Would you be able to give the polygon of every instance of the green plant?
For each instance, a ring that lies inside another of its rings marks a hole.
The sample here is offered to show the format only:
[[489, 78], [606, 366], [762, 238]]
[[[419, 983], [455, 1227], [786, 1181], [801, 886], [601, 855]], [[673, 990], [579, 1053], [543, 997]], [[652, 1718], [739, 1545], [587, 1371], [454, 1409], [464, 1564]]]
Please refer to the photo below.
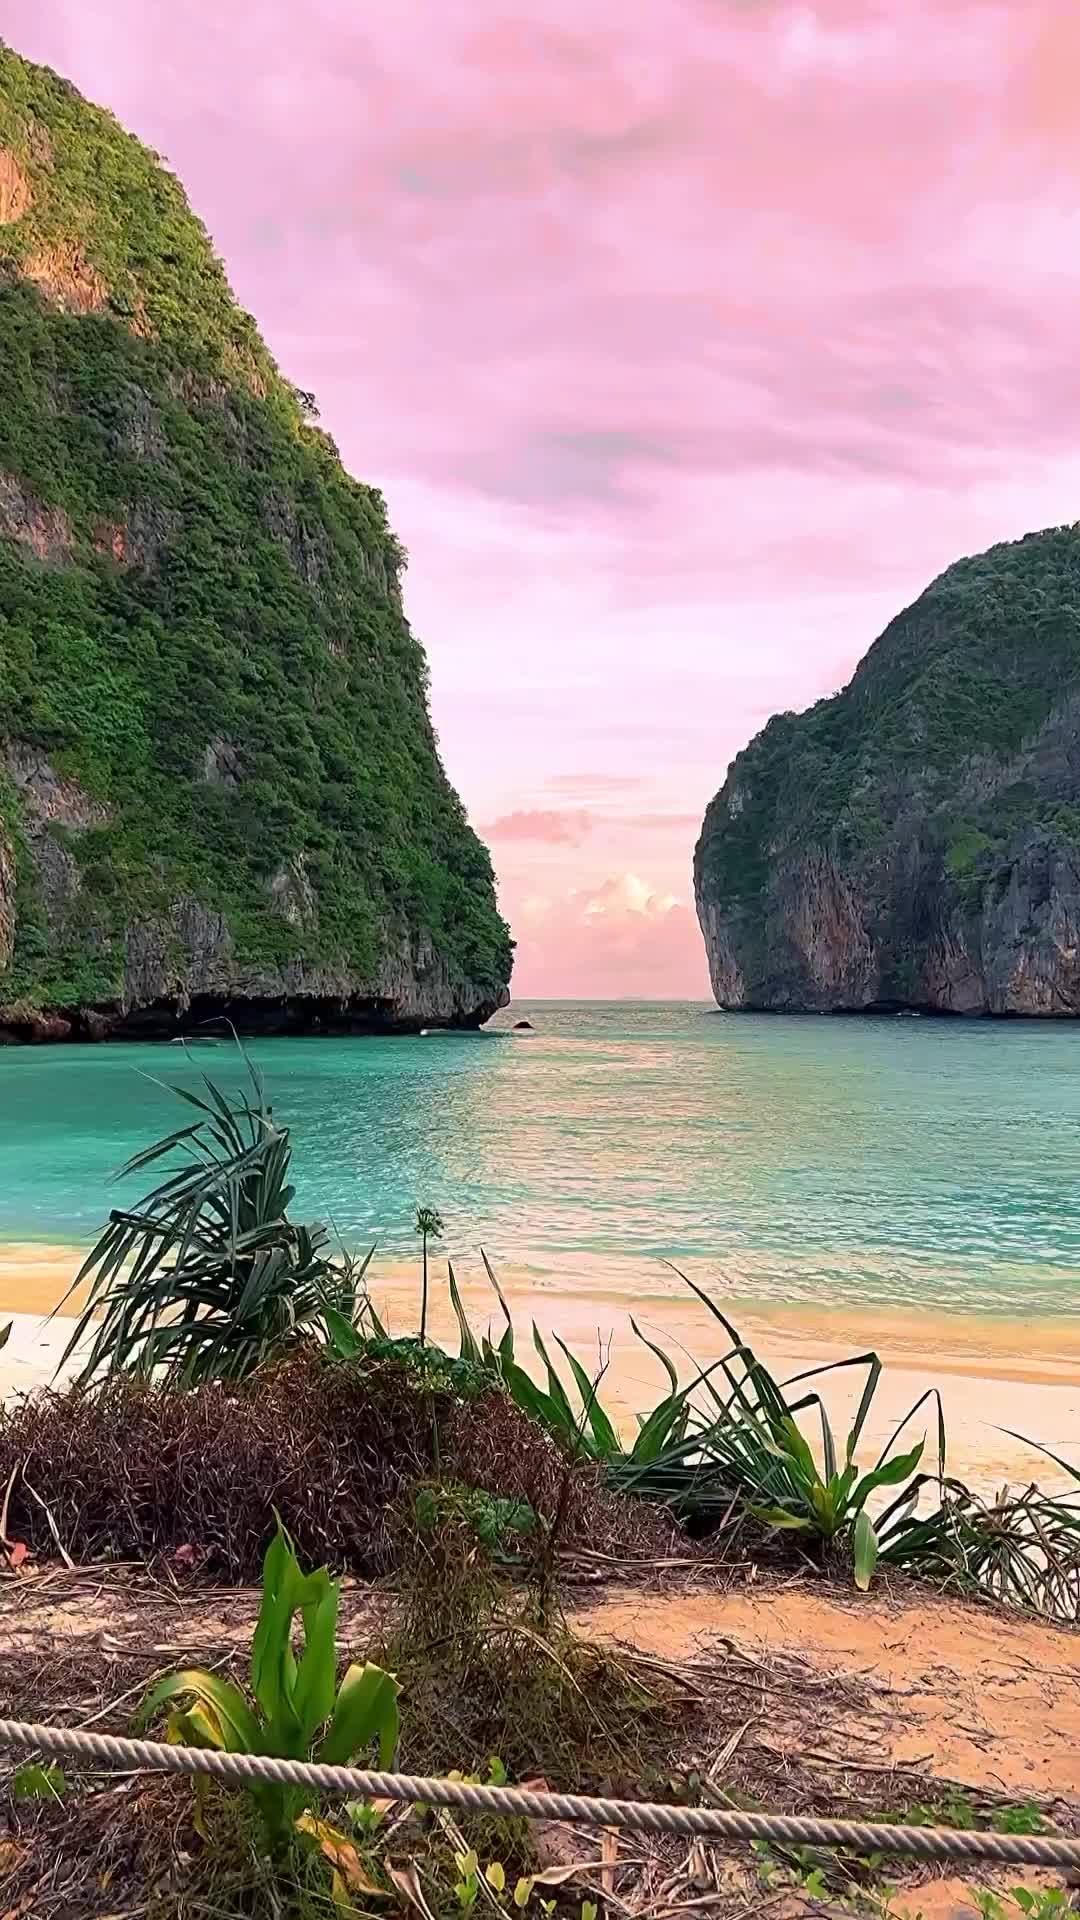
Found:
[[442, 1218], [435, 1209], [418, 1205], [415, 1218], [415, 1232], [422, 1240], [422, 1294], [419, 1339], [422, 1347], [426, 1342], [427, 1328], [429, 1279], [428, 1270], [428, 1254], [429, 1240], [441, 1238], [444, 1230]]
[[1006, 1487], [988, 1502], [954, 1477], [940, 1478], [938, 1505], [923, 1518], [914, 1513], [901, 1513], [882, 1552], [882, 1559], [962, 1592], [975, 1593], [1067, 1621], [1080, 1620], [1080, 1514], [1073, 1505], [1040, 1491], [1035, 1484], [1015, 1494]]
[[[351, 1665], [336, 1686], [336, 1633], [340, 1587], [324, 1567], [304, 1575], [286, 1533], [279, 1523], [265, 1557], [260, 1615], [253, 1639], [250, 1675], [253, 1706], [236, 1685], [204, 1669], [185, 1669], [168, 1674], [150, 1688], [138, 1712], [138, 1724], [147, 1724], [167, 1703], [177, 1702], [168, 1718], [169, 1737], [191, 1746], [345, 1765], [377, 1743], [382, 1767], [392, 1766], [398, 1738], [398, 1685], [394, 1676], [375, 1664]], [[316, 1796], [307, 1789], [260, 1782], [248, 1788], [262, 1816], [268, 1846], [277, 1851], [287, 1845], [299, 1817]], [[304, 1649], [298, 1662], [291, 1646], [295, 1614], [303, 1621]]]
[[978, 1822], [974, 1805], [969, 1795], [955, 1790], [950, 1790], [932, 1802], [915, 1802], [908, 1806], [902, 1806], [883, 1817], [890, 1819], [895, 1818], [899, 1824], [923, 1826], [940, 1826], [961, 1830], [971, 1830], [977, 1827]]
[[417, 1529], [422, 1538], [429, 1538], [442, 1528], [459, 1523], [478, 1543], [498, 1557], [506, 1557], [516, 1544], [535, 1535], [539, 1525], [538, 1516], [528, 1502], [495, 1496], [482, 1489], [443, 1482], [419, 1488], [415, 1498], [414, 1516]]
[[116, 1209], [72, 1284], [71, 1293], [90, 1280], [90, 1292], [60, 1365], [89, 1342], [79, 1381], [127, 1373], [185, 1386], [209, 1378], [240, 1379], [305, 1332], [325, 1332], [328, 1311], [339, 1326], [352, 1325], [362, 1304], [361, 1287], [367, 1263], [333, 1262], [327, 1254], [328, 1235], [323, 1227], [296, 1225], [287, 1214], [295, 1191], [289, 1182], [290, 1133], [275, 1122], [256, 1068], [247, 1062], [250, 1089], [231, 1100], [207, 1077], [204, 1098], [180, 1086], [171, 1090], [203, 1117], [134, 1155], [120, 1171], [123, 1177], [166, 1159], [182, 1163], [132, 1210]]
[[480, 1885], [480, 1878], [478, 1857], [474, 1849], [454, 1854], [458, 1877], [454, 1889], [454, 1896], [462, 1912], [466, 1914], [471, 1912], [479, 1895]]
[[993, 1816], [990, 1823], [993, 1830], [1005, 1834], [1035, 1835], [1047, 1832], [1047, 1822], [1036, 1805], [1030, 1802], [999, 1808]]
[[532, 1332], [533, 1344], [547, 1374], [546, 1392], [518, 1362], [513, 1321], [505, 1296], [485, 1251], [481, 1248], [481, 1257], [505, 1324], [497, 1347], [487, 1333], [478, 1341], [466, 1316], [452, 1265], [448, 1269], [450, 1298], [461, 1333], [460, 1360], [503, 1381], [519, 1408], [538, 1420], [570, 1454], [597, 1461], [610, 1469], [653, 1462], [685, 1434], [690, 1417], [692, 1393], [710, 1369], [680, 1390], [675, 1367], [662, 1349], [644, 1337], [633, 1318], [630, 1323], [637, 1338], [659, 1359], [668, 1375], [670, 1390], [647, 1417], [641, 1418], [634, 1443], [628, 1450], [599, 1399], [598, 1382], [590, 1377], [559, 1336], [554, 1339], [566, 1360], [582, 1406], [577, 1411], [534, 1322]]
[[837, 1898], [842, 1907], [862, 1910], [863, 1897], [873, 1882], [881, 1863], [879, 1856], [861, 1856], [840, 1848], [834, 1851], [808, 1846], [794, 1847], [754, 1840], [750, 1848], [756, 1856], [758, 1877], [765, 1887], [793, 1887], [813, 1901]]
[[1043, 1889], [1035, 1890], [1023, 1887], [1015, 1887], [1006, 1895], [987, 1890], [978, 1891], [975, 1896], [979, 1912], [985, 1920], [1015, 1920], [1015, 1916], [1024, 1915], [1026, 1920], [1048, 1920], [1069, 1910], [1069, 1895], [1060, 1889]]
[[900, 1824], [935, 1826], [971, 1831], [982, 1825], [999, 1833], [1038, 1834], [1047, 1831], [1047, 1823], [1035, 1802], [1007, 1804], [994, 1807], [986, 1818], [980, 1820], [971, 1796], [958, 1790], [950, 1790], [932, 1802], [918, 1802], [898, 1809], [887, 1817], [891, 1819], [895, 1817]]
[[355, 1290], [357, 1303], [351, 1312], [341, 1312], [328, 1303], [323, 1312], [324, 1338], [327, 1349], [338, 1360], [390, 1361], [404, 1367], [418, 1384], [448, 1388], [465, 1400], [489, 1389], [495, 1370], [473, 1358], [451, 1356], [440, 1346], [418, 1335], [391, 1335], [368, 1297], [360, 1294], [360, 1285], [375, 1250], [373, 1246], [357, 1269]]
[[[705, 1470], [733, 1491], [749, 1513], [766, 1525], [828, 1548], [840, 1543], [851, 1553], [857, 1585], [867, 1587], [883, 1543], [916, 1500], [925, 1476], [916, 1474], [925, 1441], [902, 1453], [894, 1452], [901, 1434], [932, 1394], [922, 1395], [901, 1421], [873, 1466], [861, 1472], [855, 1456], [881, 1378], [881, 1361], [871, 1352], [801, 1372], [781, 1384], [741, 1337], [735, 1327], [700, 1287], [681, 1276], [722, 1326], [733, 1345], [719, 1365], [729, 1390], [722, 1396], [711, 1375], [703, 1379], [708, 1403], [676, 1450], [699, 1470]], [[815, 1383], [832, 1373], [851, 1368], [864, 1372], [866, 1381], [840, 1457], [823, 1400]], [[815, 1415], [820, 1429], [823, 1465], [820, 1469], [797, 1418], [808, 1413]], [[899, 1487], [904, 1491], [874, 1524], [865, 1503], [881, 1489]], [[944, 1424], [938, 1400], [939, 1466], [944, 1462]], [[669, 1449], [664, 1464], [675, 1464]], [[804, 1388], [793, 1399], [790, 1388]]]
[[62, 1800], [67, 1790], [67, 1780], [62, 1768], [56, 1764], [28, 1763], [16, 1769], [12, 1777], [11, 1790], [15, 1800]]
[[[877, 1356], [865, 1355], [843, 1364], [868, 1366], [867, 1383], [844, 1448], [843, 1464], [840, 1468], [830, 1425], [821, 1407], [824, 1474], [779, 1388], [759, 1361], [750, 1361], [746, 1382], [757, 1390], [749, 1425], [731, 1436], [740, 1446], [740, 1461], [752, 1479], [760, 1482], [770, 1504], [747, 1503], [751, 1514], [768, 1526], [819, 1539], [826, 1545], [847, 1537], [851, 1548], [856, 1586], [867, 1590], [879, 1553], [879, 1537], [865, 1506], [869, 1497], [881, 1489], [909, 1482], [917, 1469], [925, 1442], [890, 1459], [887, 1448], [872, 1468], [860, 1474], [854, 1455], [881, 1371]], [[756, 1453], [759, 1440], [770, 1460], [762, 1461]], [[779, 1481], [769, 1470], [772, 1460], [779, 1464]], [[729, 1434], [721, 1429], [714, 1440], [725, 1441]]]
[[510, 1892], [507, 1904], [508, 1878], [505, 1866], [501, 1860], [493, 1859], [481, 1870], [479, 1855], [475, 1848], [455, 1852], [454, 1861], [457, 1877], [453, 1890], [455, 1900], [463, 1913], [471, 1913], [482, 1890], [487, 1892], [489, 1899], [494, 1896], [493, 1904], [502, 1911], [521, 1910], [528, 1905], [535, 1883], [534, 1875], [519, 1876]]
[[[518, 1360], [512, 1316], [491, 1263], [480, 1251], [505, 1324], [497, 1345], [488, 1332], [478, 1339], [466, 1315], [451, 1265], [448, 1288], [461, 1335], [458, 1361], [442, 1356], [440, 1365], [467, 1369], [471, 1378], [499, 1377], [520, 1409], [542, 1424], [568, 1455], [595, 1461], [615, 1491], [661, 1502], [697, 1532], [708, 1532], [742, 1513], [816, 1552], [839, 1548], [850, 1554], [856, 1581], [865, 1586], [878, 1563], [907, 1570], [956, 1589], [1030, 1607], [1062, 1620], [1080, 1620], [1080, 1512], [1071, 1501], [1043, 1494], [1036, 1486], [986, 1502], [946, 1471], [946, 1430], [940, 1395], [930, 1390], [913, 1404], [874, 1463], [861, 1470], [854, 1457], [882, 1377], [879, 1356], [867, 1352], [778, 1381], [707, 1294], [680, 1274], [724, 1329], [731, 1346], [682, 1385], [673, 1359], [631, 1320], [632, 1330], [664, 1368], [669, 1386], [627, 1444], [602, 1404], [597, 1385], [558, 1337], [555, 1341], [570, 1370], [564, 1381], [538, 1328], [531, 1332], [546, 1384], [541, 1385]], [[854, 1368], [866, 1374], [855, 1418], [840, 1455], [818, 1386], [827, 1376]], [[919, 1471], [925, 1440], [899, 1453], [901, 1434], [929, 1404], [937, 1426], [934, 1468]], [[820, 1427], [822, 1465], [818, 1465], [800, 1423], [809, 1414]], [[866, 1502], [889, 1488], [896, 1497], [871, 1516]], [[1080, 1470], [1050, 1453], [1055, 1462], [1080, 1482]], [[919, 1512], [924, 1492], [933, 1498], [928, 1511]]]
[[[545, 1389], [517, 1362], [510, 1311], [486, 1256], [484, 1263], [507, 1324], [499, 1347], [478, 1342], [469, 1328], [451, 1270], [451, 1296], [462, 1333], [462, 1355], [499, 1373], [517, 1404], [542, 1422], [566, 1450], [601, 1462], [611, 1485], [621, 1491], [662, 1499], [684, 1517], [728, 1513], [736, 1502], [764, 1524], [828, 1546], [842, 1542], [851, 1552], [857, 1585], [867, 1587], [883, 1543], [866, 1503], [883, 1489], [905, 1487], [901, 1501], [888, 1509], [887, 1520], [896, 1527], [923, 1481], [917, 1474], [925, 1441], [901, 1453], [894, 1451], [899, 1434], [931, 1395], [918, 1400], [874, 1464], [861, 1472], [854, 1457], [881, 1378], [881, 1361], [871, 1352], [778, 1382], [705, 1292], [681, 1275], [723, 1327], [731, 1349], [681, 1387], [674, 1362], [631, 1321], [634, 1333], [664, 1366], [669, 1389], [649, 1414], [640, 1418], [636, 1439], [627, 1447], [599, 1401], [597, 1386], [561, 1339], [556, 1337], [581, 1404], [577, 1410], [536, 1325], [532, 1341], [546, 1373]], [[864, 1390], [840, 1460], [823, 1400], [815, 1389], [791, 1399], [787, 1390], [849, 1366], [866, 1372]], [[809, 1410], [819, 1419], [824, 1467], [819, 1468], [797, 1418]], [[939, 1404], [939, 1453], [944, 1459], [944, 1433]], [[729, 1390], [723, 1395], [714, 1382], [721, 1373]]]

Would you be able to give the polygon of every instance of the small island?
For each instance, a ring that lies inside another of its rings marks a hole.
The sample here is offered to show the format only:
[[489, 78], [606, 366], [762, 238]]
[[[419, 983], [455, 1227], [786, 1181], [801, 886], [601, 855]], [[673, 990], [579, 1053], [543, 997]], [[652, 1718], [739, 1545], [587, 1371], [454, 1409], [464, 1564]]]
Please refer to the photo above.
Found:
[[801, 714], [778, 714], [736, 759], [706, 814], [695, 856], [695, 893], [716, 1001], [725, 1009], [800, 1012], [922, 1011], [941, 1014], [1076, 1017], [1080, 1003], [1080, 619], [1075, 604], [1080, 572], [1080, 526], [1038, 532], [955, 564], [889, 625], [842, 692]]
[[480, 1025], [507, 1001], [513, 948], [495, 903], [491, 864], [443, 770], [428, 709], [426, 658], [404, 615], [401, 582], [406, 560], [379, 490], [347, 474], [312, 397], [287, 381], [232, 293], [205, 229], [160, 159], [56, 75], [0, 46], [0, 229], [5, 274], [0, 313], [0, 405], [6, 425], [0, 468], [0, 1042], [167, 1038], [223, 1017], [244, 1033], [380, 1032]]

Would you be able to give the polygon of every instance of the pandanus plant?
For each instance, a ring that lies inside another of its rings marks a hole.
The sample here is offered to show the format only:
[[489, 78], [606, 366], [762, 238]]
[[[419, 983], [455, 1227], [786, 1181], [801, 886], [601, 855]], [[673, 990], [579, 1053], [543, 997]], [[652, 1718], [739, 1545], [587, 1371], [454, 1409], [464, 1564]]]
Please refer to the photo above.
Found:
[[304, 1331], [324, 1332], [326, 1306], [354, 1320], [368, 1260], [330, 1259], [326, 1229], [292, 1222], [288, 1211], [296, 1192], [289, 1178], [292, 1149], [288, 1130], [276, 1123], [257, 1070], [248, 1062], [249, 1089], [230, 1100], [211, 1079], [203, 1078], [203, 1095], [181, 1087], [168, 1089], [197, 1112], [199, 1119], [155, 1142], [128, 1161], [119, 1174], [127, 1177], [161, 1161], [180, 1163], [132, 1209], [116, 1208], [60, 1306], [88, 1281], [89, 1294], [61, 1363], [84, 1350], [80, 1383], [124, 1372], [183, 1386], [209, 1379], [241, 1379]]
[[[887, 1549], [900, 1564], [902, 1544], [921, 1487], [944, 1472], [944, 1428], [938, 1401], [939, 1475], [918, 1473], [925, 1441], [899, 1452], [896, 1442], [931, 1394], [918, 1400], [872, 1466], [860, 1468], [855, 1458], [882, 1373], [878, 1356], [867, 1353], [778, 1382], [707, 1293], [684, 1275], [679, 1275], [723, 1328], [729, 1349], [682, 1385], [671, 1357], [630, 1322], [635, 1334], [665, 1369], [669, 1390], [639, 1422], [637, 1435], [625, 1440], [599, 1401], [596, 1384], [561, 1339], [554, 1337], [569, 1370], [572, 1387], [563, 1378], [537, 1326], [531, 1332], [546, 1384], [535, 1379], [517, 1361], [511, 1314], [486, 1255], [485, 1266], [506, 1324], [497, 1348], [488, 1335], [478, 1341], [470, 1328], [451, 1268], [450, 1296], [461, 1330], [461, 1357], [498, 1375], [518, 1405], [544, 1424], [565, 1450], [598, 1463], [615, 1490], [663, 1501], [703, 1531], [720, 1524], [741, 1507], [770, 1529], [791, 1533], [813, 1553], [842, 1549], [850, 1555], [857, 1586], [867, 1587], [878, 1559]], [[859, 1405], [841, 1454], [815, 1382], [822, 1374], [853, 1367], [865, 1375]], [[821, 1431], [822, 1467], [798, 1424], [800, 1414], [817, 1418]], [[900, 1496], [875, 1519], [867, 1505], [880, 1491], [900, 1488]]]

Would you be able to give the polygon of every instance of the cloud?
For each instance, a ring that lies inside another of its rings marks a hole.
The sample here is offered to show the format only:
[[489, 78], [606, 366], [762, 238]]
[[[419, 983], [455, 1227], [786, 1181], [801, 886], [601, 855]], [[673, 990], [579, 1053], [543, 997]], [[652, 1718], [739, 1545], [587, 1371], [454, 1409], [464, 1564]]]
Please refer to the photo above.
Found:
[[[1080, 295], [1079, 122], [1073, 97], [1080, 19], [1075, 0], [680, 0], [620, 9], [610, 0], [420, 0], [359, 12], [345, 0], [260, 0], [255, 36], [243, 11], [202, 0], [4, 0], [4, 38], [61, 69], [171, 160], [287, 374], [319, 397], [324, 420], [355, 474], [382, 487], [411, 557], [406, 603], [431, 660], [433, 710], [451, 777], [494, 837], [510, 908], [541, 891], [590, 979], [646, 978], [648, 954], [667, 953], [656, 977], [689, 978], [698, 939], [683, 896], [694, 823], [733, 754], [769, 714], [831, 691], [889, 618], [955, 556], [1076, 515], [1080, 492], [1080, 391], [1073, 338]], [[607, 873], [644, 873], [663, 911], [622, 902], [581, 918]], [[548, 933], [544, 976], [572, 984]]]
[[501, 816], [479, 829], [482, 837], [494, 840], [531, 840], [553, 845], [561, 844], [572, 845], [580, 844], [593, 827], [594, 817], [585, 810], [563, 811], [544, 809], [518, 809]]
[[616, 924], [627, 915], [635, 915], [647, 921], [663, 917], [680, 904], [673, 895], [657, 892], [631, 872], [606, 880], [600, 888], [584, 897], [582, 912], [587, 922], [603, 919]]
[[[1017, 462], [1069, 451], [1080, 435], [1080, 395], [1072, 375], [1076, 217], [1058, 189], [1056, 140], [1075, 139], [1066, 90], [1077, 34], [1074, 7], [1013, 0], [787, 0], [752, 7], [687, 0], [618, 13], [604, 0], [517, 0], [511, 19], [498, 4], [401, 7], [359, 24], [345, 0], [313, 0], [302, 25], [279, 0], [266, 0], [256, 51], [236, 20], [204, 0], [179, 8], [100, 0], [91, 34], [76, 0], [9, 0], [9, 38], [65, 66], [172, 157], [292, 376], [319, 393], [325, 417], [359, 471], [396, 489], [407, 484], [507, 508], [525, 567], [530, 527], [554, 529], [570, 566], [595, 564], [674, 599], [707, 574], [718, 594], [773, 566], [759, 527], [717, 542], [719, 493], [729, 536], [784, 482], [905, 485], [910, 518], [936, 519], [914, 495], [995, 482]], [[874, 503], [864, 488], [862, 523], [838, 564], [858, 565]], [[811, 535], [824, 503], [807, 498], [801, 517]]]
[[647, 812], [627, 814], [617, 811], [599, 812], [581, 808], [569, 810], [521, 808], [513, 810], [477, 827], [481, 837], [493, 841], [533, 841], [551, 845], [579, 845], [594, 832], [604, 831], [609, 834], [642, 833], [685, 833], [700, 826], [700, 812]]
[[514, 989], [519, 998], [556, 998], [576, 995], [598, 998], [708, 998], [708, 981], [702, 941], [693, 910], [681, 900], [626, 871], [607, 878], [594, 887], [574, 889], [560, 896], [528, 895], [522, 900], [516, 924], [518, 944]]

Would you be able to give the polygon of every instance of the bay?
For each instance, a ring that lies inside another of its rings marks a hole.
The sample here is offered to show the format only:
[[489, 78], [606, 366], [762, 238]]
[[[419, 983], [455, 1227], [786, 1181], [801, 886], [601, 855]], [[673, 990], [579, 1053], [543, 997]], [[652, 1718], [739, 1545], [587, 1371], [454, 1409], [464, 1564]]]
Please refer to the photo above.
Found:
[[[474, 1256], [479, 1245], [547, 1284], [661, 1299], [677, 1284], [663, 1262], [674, 1260], [739, 1300], [814, 1309], [871, 1307], [1008, 1316], [1072, 1314], [1080, 1302], [1080, 1028], [1067, 1024], [732, 1016], [698, 1004], [517, 1004], [482, 1033], [370, 1039], [275, 1039], [248, 1043], [279, 1120], [294, 1133], [297, 1218], [322, 1218], [351, 1247], [377, 1242], [391, 1260], [413, 1254], [412, 1217], [418, 1202], [440, 1209], [452, 1254]], [[201, 1071], [230, 1086], [242, 1079], [236, 1048], [225, 1042], [191, 1047], [138, 1045], [10, 1050], [0, 1055], [0, 1242], [87, 1243], [112, 1205], [139, 1197], [139, 1181], [110, 1186], [110, 1175], [129, 1154], [186, 1118], [164, 1083], [195, 1087]]]

